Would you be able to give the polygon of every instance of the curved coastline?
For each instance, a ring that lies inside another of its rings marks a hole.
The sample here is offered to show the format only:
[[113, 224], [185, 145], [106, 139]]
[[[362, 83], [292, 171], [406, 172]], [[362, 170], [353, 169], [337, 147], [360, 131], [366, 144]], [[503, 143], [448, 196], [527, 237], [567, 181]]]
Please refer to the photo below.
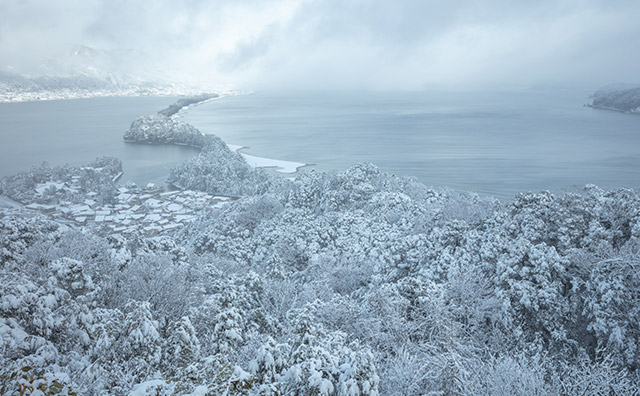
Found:
[[[249, 165], [254, 168], [260, 168], [271, 169], [276, 172], [289, 175], [295, 175], [301, 169], [305, 167], [313, 166], [313, 164], [263, 157], [243, 152], [243, 150], [251, 148], [246, 146], [240, 146], [224, 142], [229, 149], [240, 154]], [[177, 102], [158, 112], [158, 116], [164, 116], [172, 120], [180, 118], [185, 112], [194, 107], [213, 100], [221, 99], [228, 96], [240, 95], [240, 92], [229, 92], [218, 94], [205, 94], [179, 99]], [[160, 142], [127, 138], [125, 133], [124, 142], [129, 143], [158, 144], [167, 144], [193, 147], [202, 150], [202, 145], [174, 141], [168, 142]], [[197, 130], [204, 136], [210, 135]], [[190, 126], [190, 124], [181, 122], [182, 124]]]
[[193, 99], [183, 99], [155, 114], [139, 117], [133, 121], [123, 137], [125, 142], [157, 145], [162, 144], [185, 146], [190, 146], [200, 150], [199, 154], [171, 168], [166, 182], [170, 185], [193, 190], [199, 186], [210, 192], [230, 196], [263, 191], [274, 179], [264, 171], [260, 171], [261, 168], [273, 168], [280, 173], [295, 173], [302, 164], [271, 160], [239, 153], [239, 146], [234, 150], [217, 136], [203, 133], [191, 125], [171, 117], [188, 104], [196, 103], [212, 98], [209, 96], [203, 96]]

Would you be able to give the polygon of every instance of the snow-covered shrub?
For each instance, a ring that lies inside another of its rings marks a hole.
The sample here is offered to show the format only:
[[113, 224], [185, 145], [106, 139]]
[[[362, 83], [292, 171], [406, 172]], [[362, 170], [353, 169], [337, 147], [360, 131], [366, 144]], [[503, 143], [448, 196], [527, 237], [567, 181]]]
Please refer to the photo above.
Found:
[[[67, 165], [52, 167], [45, 163], [38, 167], [33, 167], [28, 171], [0, 179], [0, 193], [4, 194], [13, 199], [26, 204], [35, 202], [49, 204], [64, 200], [75, 202], [79, 202], [87, 198], [86, 193], [93, 192], [97, 194], [95, 198], [102, 202], [111, 202], [116, 193], [116, 186], [113, 180], [122, 170], [122, 162], [114, 157], [101, 157], [82, 167], [72, 167]], [[77, 176], [80, 190], [71, 189], [69, 185], [58, 188], [51, 185], [41, 195], [36, 191], [37, 187], [49, 182], [61, 182], [71, 184], [72, 176]]]
[[0, 269], [4, 267], [8, 268], [15, 266], [27, 249], [40, 242], [48, 245], [60, 235], [57, 231], [59, 227], [56, 223], [47, 221], [41, 217], [24, 218], [14, 215], [0, 216]]
[[191, 125], [160, 114], [141, 117], [132, 122], [130, 129], [125, 133], [124, 138], [125, 142], [154, 144], [175, 144], [188, 145], [200, 148], [204, 145], [205, 141], [203, 134]]
[[278, 344], [272, 339], [268, 339], [266, 343], [259, 351], [250, 368], [254, 378], [254, 386], [260, 392], [280, 394], [352, 395], [378, 395], [379, 380], [372, 353], [356, 341], [348, 343], [343, 332], [326, 332], [321, 325], [315, 325], [305, 311], [301, 311], [295, 321], [296, 336], [290, 343]]
[[149, 308], [155, 313], [177, 319], [187, 313], [189, 302], [193, 297], [193, 284], [190, 278], [189, 269], [185, 263], [174, 263], [169, 256], [160, 252], [154, 253], [140, 254], [127, 265], [119, 274], [117, 281], [117, 297], [119, 301], [116, 305], [121, 305], [130, 299], [149, 302]]
[[199, 360], [200, 354], [200, 342], [197, 336], [196, 331], [191, 322], [188, 316], [184, 316], [178, 321], [171, 324], [166, 332], [168, 335], [164, 342], [163, 353], [163, 362], [166, 366], [168, 371], [175, 371], [187, 366], [193, 362]]
[[585, 283], [585, 300], [584, 313], [589, 319], [588, 330], [594, 333], [597, 339], [599, 347], [603, 348], [609, 354], [608, 358], [617, 365], [629, 367], [633, 369], [640, 367], [640, 244], [636, 243], [625, 251], [619, 256], [606, 259], [597, 263]]

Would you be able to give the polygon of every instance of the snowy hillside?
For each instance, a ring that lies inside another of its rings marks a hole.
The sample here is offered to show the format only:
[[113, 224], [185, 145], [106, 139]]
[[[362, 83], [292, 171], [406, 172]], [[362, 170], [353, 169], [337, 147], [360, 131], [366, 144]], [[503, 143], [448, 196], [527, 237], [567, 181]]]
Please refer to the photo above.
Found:
[[[509, 202], [443, 189], [432, 189], [414, 180], [387, 174], [370, 164], [358, 164], [341, 173], [308, 172], [291, 181], [255, 170], [213, 136], [199, 157], [173, 168], [170, 177], [187, 190], [163, 193], [154, 187], [115, 186], [119, 162], [105, 158], [81, 168], [43, 166], [1, 181], [0, 192], [28, 206], [0, 200], [0, 394], [28, 394], [37, 388], [45, 394], [226, 395], [399, 395], [454, 394], [477, 395], [637, 394], [640, 382], [640, 198], [633, 190], [604, 191], [594, 186], [558, 196], [545, 192], [519, 194]], [[140, 142], [186, 144], [203, 136], [194, 128], [158, 114], [136, 120], [127, 136]], [[239, 195], [231, 200], [214, 194]]]

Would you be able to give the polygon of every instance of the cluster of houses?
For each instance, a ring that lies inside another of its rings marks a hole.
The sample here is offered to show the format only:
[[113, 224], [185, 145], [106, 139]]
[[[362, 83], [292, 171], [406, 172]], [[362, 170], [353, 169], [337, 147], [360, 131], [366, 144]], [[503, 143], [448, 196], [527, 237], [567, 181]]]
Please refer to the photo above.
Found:
[[[36, 210], [62, 220], [74, 223], [79, 226], [96, 227], [105, 227], [115, 233], [129, 234], [142, 232], [148, 235], [153, 235], [177, 229], [195, 218], [197, 212], [210, 209], [228, 202], [232, 198], [212, 195], [206, 193], [189, 190], [175, 191], [166, 191], [161, 187], [151, 183], [143, 188], [119, 187], [115, 204], [102, 204], [93, 199], [96, 193], [86, 193], [87, 199], [80, 203], [72, 203], [62, 200], [58, 204], [52, 205], [33, 204], [25, 205], [27, 209]], [[37, 192], [53, 188], [65, 188], [62, 184], [48, 183], [36, 188]]]

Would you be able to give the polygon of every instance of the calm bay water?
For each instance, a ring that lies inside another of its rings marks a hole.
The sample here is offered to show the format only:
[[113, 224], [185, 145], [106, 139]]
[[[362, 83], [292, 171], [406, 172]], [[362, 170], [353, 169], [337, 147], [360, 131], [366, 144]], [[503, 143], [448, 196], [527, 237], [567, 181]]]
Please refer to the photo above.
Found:
[[51, 165], [60, 165], [66, 163], [74, 165], [83, 165], [100, 156], [113, 156], [122, 160], [124, 173], [122, 181], [130, 180], [143, 185], [149, 182], [162, 183], [166, 180], [170, 167], [197, 154], [197, 150], [189, 147], [137, 145], [124, 143], [122, 139], [124, 132], [137, 117], [153, 113], [173, 103], [178, 98], [170, 97], [140, 97], [134, 98], [111, 97], [103, 98], [46, 101], [0, 104], [0, 177], [14, 174], [46, 161]]
[[518, 192], [548, 190], [558, 192], [591, 183], [610, 189], [625, 187], [640, 189], [640, 116], [584, 108], [590, 90], [526, 90], [505, 91], [390, 93], [263, 93], [225, 97], [190, 108], [182, 117], [205, 133], [215, 133], [228, 143], [251, 147], [246, 152], [259, 156], [316, 164], [319, 169], [342, 170], [357, 162], [371, 162], [388, 172], [415, 177], [427, 184], [476, 191], [508, 199]]
[[[348, 94], [310, 93], [263, 93], [226, 97], [191, 107], [181, 117], [204, 132], [216, 134], [228, 143], [251, 147], [245, 151], [258, 156], [310, 163], [320, 170], [343, 170], [357, 162], [371, 162], [388, 172], [416, 177], [427, 184], [481, 192], [508, 199], [518, 192], [547, 189], [557, 192], [592, 183], [608, 189], [630, 187], [640, 191], [640, 116], [584, 108], [589, 91], [518, 90], [489, 92], [355, 93]], [[79, 166], [105, 154], [122, 159], [125, 172], [123, 181], [132, 180], [139, 184], [164, 182], [171, 166], [195, 155], [197, 150], [187, 147], [134, 145], [122, 142], [123, 133], [137, 116], [154, 113], [174, 102], [177, 98], [119, 98], [118, 97], [0, 104], [0, 176], [10, 175], [46, 161], [53, 165], [68, 163]]]

